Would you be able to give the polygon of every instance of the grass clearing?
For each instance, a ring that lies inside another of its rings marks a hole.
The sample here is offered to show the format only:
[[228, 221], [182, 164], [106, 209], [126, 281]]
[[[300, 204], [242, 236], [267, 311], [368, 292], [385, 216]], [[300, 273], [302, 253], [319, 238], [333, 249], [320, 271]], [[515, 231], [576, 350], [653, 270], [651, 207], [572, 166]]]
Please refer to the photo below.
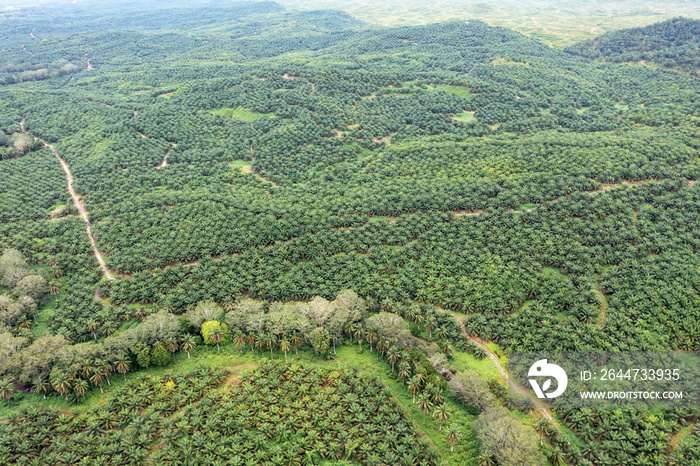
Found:
[[495, 354], [498, 360], [503, 368], [507, 368], [508, 361], [508, 357], [507, 357], [505, 352], [498, 343], [492, 342], [484, 343], [488, 349]]
[[50, 296], [49, 300], [36, 312], [36, 322], [33, 323], [31, 330], [35, 338], [39, 338], [48, 332], [48, 322], [53, 319], [58, 306], [57, 297], [55, 296]]
[[438, 91], [454, 94], [460, 97], [467, 98], [471, 96], [470, 89], [465, 86], [438, 85], [429, 85], [428, 88]]
[[473, 112], [466, 111], [454, 115], [453, 120], [458, 121], [464, 123], [468, 123], [476, 121], [475, 112]]
[[453, 355], [452, 365], [456, 368], [458, 372], [468, 371], [473, 371], [481, 378], [487, 381], [494, 381], [505, 382], [504, 378], [492, 360], [488, 357], [482, 359], [478, 359], [474, 356], [468, 353], [455, 351]]
[[251, 161], [247, 160], [234, 160], [229, 162], [230, 167], [235, 167], [240, 169], [244, 171], [245, 172], [246, 171], [245, 167], [251, 167], [251, 171], [252, 170]]
[[470, 89], [466, 86], [461, 86], [438, 84], [424, 84], [418, 85], [418, 80], [414, 80], [410, 81], [405, 81], [401, 83], [401, 87], [384, 87], [383, 89], [395, 92], [402, 92], [402, 90], [409, 89], [412, 91], [416, 90], [420, 90], [436, 92], [439, 91], [454, 94], [460, 97], [467, 98], [471, 97]]
[[562, 272], [558, 268], [548, 267], [543, 267], [542, 269], [542, 273], [545, 274], [549, 274], [557, 276], [564, 279], [568, 280], [568, 276]]
[[538, 207], [538, 204], [530, 203], [524, 203], [519, 205], [513, 210], [518, 211], [527, 212], [533, 210]]
[[491, 61], [491, 64], [495, 66], [514, 66], [529, 67], [530, 65], [529, 63], [519, 62], [514, 61], [508, 58], [502, 57], [498, 57]]
[[264, 118], [273, 118], [276, 116], [272, 113], [257, 113], [249, 109], [240, 106], [235, 108], [225, 108], [210, 110], [215, 115], [226, 117], [239, 121], [251, 123]]

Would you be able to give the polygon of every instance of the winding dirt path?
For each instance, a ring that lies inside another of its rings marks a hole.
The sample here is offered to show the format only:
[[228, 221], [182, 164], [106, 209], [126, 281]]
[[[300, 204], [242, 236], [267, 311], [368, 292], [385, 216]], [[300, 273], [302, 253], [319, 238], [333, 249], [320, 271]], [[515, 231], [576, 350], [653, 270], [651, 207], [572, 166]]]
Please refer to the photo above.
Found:
[[73, 176], [67, 163], [60, 156], [57, 151], [52, 145], [41, 139], [39, 139], [43, 145], [51, 150], [60, 163], [66, 176], [67, 184], [67, 189], [73, 200], [73, 204], [78, 210], [86, 225], [86, 230], [88, 238], [94, 251], [94, 254], [101, 267], [106, 278], [110, 280], [116, 280], [112, 273], [108, 268], [100, 252], [97, 247], [91, 228], [91, 224], [83, 204], [76, 192], [73, 186]]
[[467, 332], [463, 317], [446, 310], [440, 309], [442, 312], [446, 312], [452, 315], [460, 324], [463, 333], [473, 342], [478, 346], [483, 349], [495, 365], [508, 384], [510, 388], [527, 397], [532, 400], [537, 411], [550, 421], [551, 424], [561, 432], [561, 430], [555, 421], [554, 417], [549, 408], [545, 405], [537, 398], [532, 395], [526, 388], [510, 377], [501, 364], [498, 358], [486, 345], [486, 343], [477, 337], [473, 337]]
[[[177, 147], [177, 143], [171, 143], [173, 147], [166, 152], [162, 161], [156, 168], [159, 169], [166, 167], [168, 165], [167, 160], [168, 156], [169, 156], [173, 149]], [[146, 138], [146, 136], [142, 134], [142, 137]]]
[[596, 282], [597, 287], [596, 291], [601, 299], [600, 313], [599, 318], [600, 321], [598, 325], [604, 327], [606, 322], [607, 310], [608, 306], [607, 299], [605, 295], [602, 290], [601, 284], [602, 276], [599, 276]]

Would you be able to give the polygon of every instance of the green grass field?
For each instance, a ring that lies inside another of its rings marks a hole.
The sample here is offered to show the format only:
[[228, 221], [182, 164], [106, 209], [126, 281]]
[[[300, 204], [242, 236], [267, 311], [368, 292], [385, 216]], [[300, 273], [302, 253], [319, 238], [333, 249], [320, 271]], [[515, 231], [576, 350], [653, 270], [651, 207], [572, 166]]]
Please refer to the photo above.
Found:
[[454, 115], [453, 120], [458, 121], [465, 123], [476, 121], [475, 114], [475, 112], [469, 112], [465, 111]]
[[250, 161], [242, 160], [236, 160], [229, 162], [230, 167], [238, 168], [243, 171], [246, 172], [251, 171], [247, 169], [251, 168], [251, 163]]
[[458, 372], [467, 371], [473, 371], [477, 373], [479, 377], [487, 381], [501, 381], [505, 382], [501, 374], [491, 359], [488, 357], [482, 359], [478, 359], [470, 354], [462, 352], [455, 352], [453, 355], [453, 359], [452, 363]]
[[48, 332], [48, 322], [54, 317], [57, 306], [57, 296], [50, 296], [47, 302], [36, 312], [36, 321], [33, 325], [31, 331], [35, 338], [39, 338]]
[[234, 119], [239, 121], [251, 123], [258, 120], [266, 118], [274, 118], [274, 114], [256, 113], [249, 109], [240, 106], [235, 108], [226, 108], [216, 109], [211, 111], [213, 114]]

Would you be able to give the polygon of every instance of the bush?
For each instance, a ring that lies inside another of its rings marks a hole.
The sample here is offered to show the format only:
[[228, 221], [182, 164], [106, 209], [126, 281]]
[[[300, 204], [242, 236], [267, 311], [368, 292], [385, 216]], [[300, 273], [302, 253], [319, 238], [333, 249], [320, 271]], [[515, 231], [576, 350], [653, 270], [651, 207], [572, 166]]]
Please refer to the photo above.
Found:
[[214, 328], [219, 328], [222, 330], [224, 337], [220, 343], [222, 344], [230, 341], [230, 332], [228, 326], [224, 323], [218, 322], [220, 321], [209, 321], [202, 324], [201, 331], [203, 339], [206, 344], [214, 345], [217, 343], [212, 341], [210, 337]]
[[537, 435], [533, 429], [522, 424], [504, 408], [500, 407], [488, 409], [479, 416], [473, 427], [482, 447], [483, 452], [493, 454], [500, 466], [511, 465], [545, 465], [546, 461], [539, 449], [539, 441]]
[[328, 355], [330, 348], [330, 335], [328, 331], [321, 327], [319, 327], [311, 332], [310, 336], [310, 340], [313, 347], [316, 352], [320, 355], [324, 357]]
[[48, 283], [44, 278], [38, 275], [28, 275], [20, 280], [14, 288], [13, 293], [17, 296], [27, 296], [37, 301], [45, 295], [48, 291]]
[[152, 365], [157, 366], [164, 366], [170, 363], [172, 359], [172, 355], [162, 343], [156, 343], [151, 350], [150, 361]]

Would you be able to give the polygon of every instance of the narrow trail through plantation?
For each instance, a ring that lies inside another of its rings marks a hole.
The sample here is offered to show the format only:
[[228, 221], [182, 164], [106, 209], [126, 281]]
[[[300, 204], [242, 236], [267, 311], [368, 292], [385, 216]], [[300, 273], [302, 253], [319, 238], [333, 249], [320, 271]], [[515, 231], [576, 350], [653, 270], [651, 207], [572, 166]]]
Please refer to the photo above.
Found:
[[76, 192], [73, 185], [73, 177], [70, 168], [63, 158], [62, 159], [57, 151], [52, 145], [41, 139], [39, 139], [43, 145], [51, 150], [60, 163], [66, 176], [67, 184], [67, 189], [73, 200], [73, 204], [78, 210], [86, 225], [86, 230], [88, 238], [94, 251], [94, 254], [101, 267], [106, 278], [110, 280], [115, 280], [114, 276], [107, 266], [100, 252], [97, 247], [91, 228], [91, 224], [83, 204]]
[[510, 377], [501, 364], [497, 356], [487, 346], [481, 339], [472, 336], [467, 332], [463, 317], [446, 310], [441, 311], [450, 313], [460, 324], [463, 333], [473, 342], [478, 346], [483, 349], [495, 365], [508, 384], [510, 388], [527, 397], [533, 401], [536, 410], [540, 412], [543, 416], [549, 420], [554, 428], [561, 430], [555, 421], [554, 416], [547, 406], [529, 392], [530, 391]]
[[[177, 147], [177, 143], [171, 143], [172, 147], [165, 154], [162, 161], [156, 168], [160, 169], [166, 167], [168, 164], [167, 160], [169, 156], [173, 149]], [[147, 136], [143, 135], [141, 136], [145, 137]]]

